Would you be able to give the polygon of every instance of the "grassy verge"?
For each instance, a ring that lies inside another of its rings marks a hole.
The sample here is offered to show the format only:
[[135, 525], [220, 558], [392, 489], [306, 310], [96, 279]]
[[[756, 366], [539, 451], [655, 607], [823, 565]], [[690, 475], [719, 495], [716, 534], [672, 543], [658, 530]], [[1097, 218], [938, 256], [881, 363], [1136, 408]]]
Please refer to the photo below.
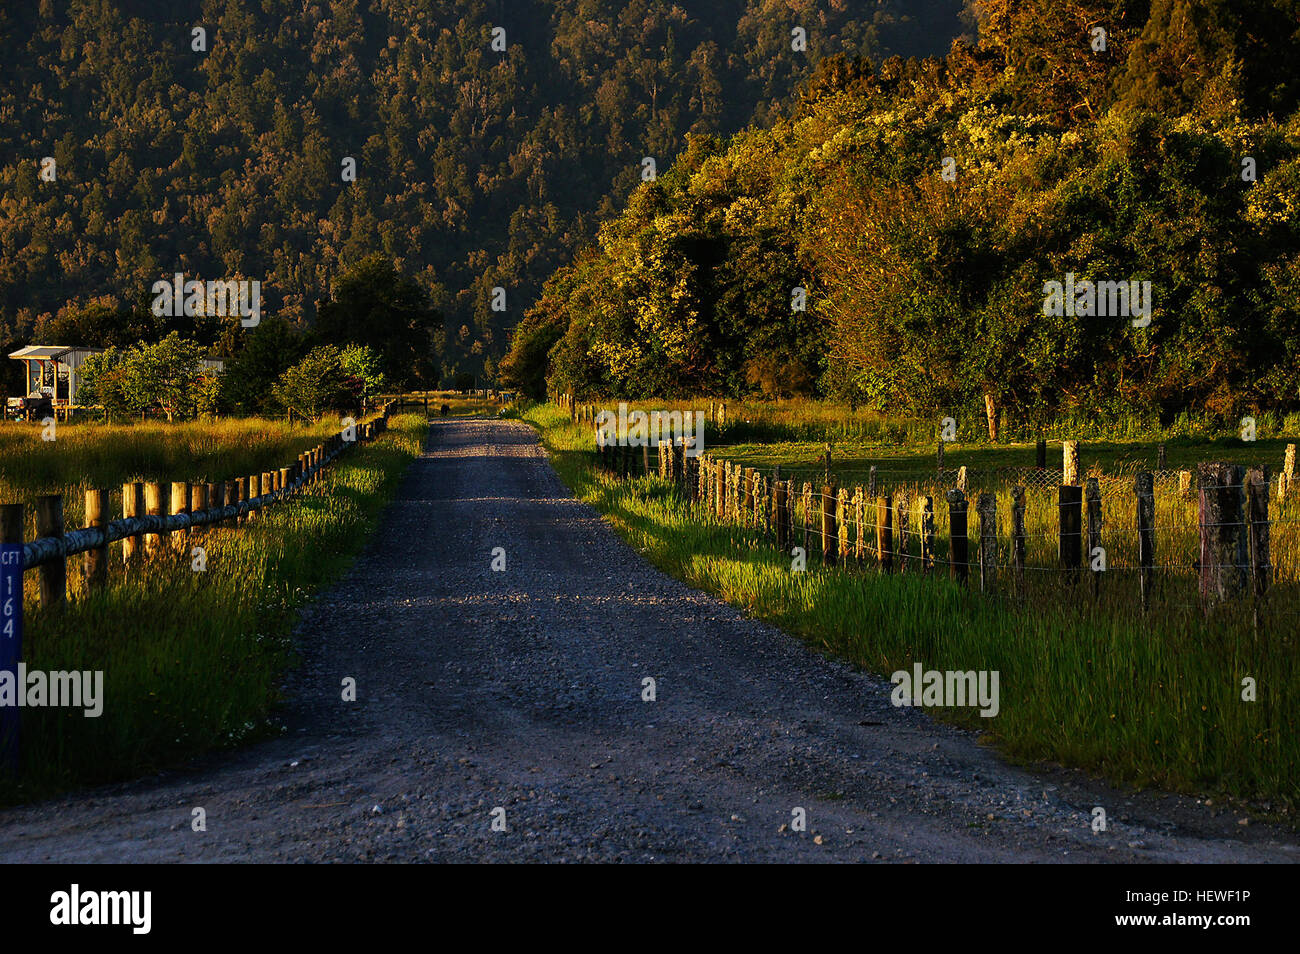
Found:
[[30, 670], [103, 670], [105, 700], [102, 716], [86, 719], [80, 709], [24, 709], [20, 779], [0, 778], [0, 801], [28, 800], [75, 786], [133, 777], [206, 750], [237, 744], [274, 729], [272, 713], [285, 667], [292, 661], [290, 630], [299, 607], [317, 588], [335, 579], [355, 558], [412, 459], [418, 454], [427, 426], [422, 415], [397, 415], [381, 438], [350, 453], [307, 493], [270, 509], [245, 527], [205, 529], [192, 538], [207, 551], [207, 570], [194, 572], [189, 555], [159, 555], [145, 572], [128, 575], [117, 569], [118, 555], [107, 586], [56, 613], [31, 612], [25, 628], [24, 654]]
[[[1291, 816], [1300, 782], [1300, 743], [1295, 702], [1300, 694], [1294, 623], [1280, 623], [1257, 634], [1243, 608], [1232, 608], [1205, 619], [1176, 592], [1143, 616], [1130, 596], [1114, 593], [1094, 603], [1086, 586], [1035, 585], [1024, 602], [991, 600], [945, 579], [819, 567], [813, 558], [806, 573], [791, 572], [791, 558], [774, 552], [757, 530], [717, 522], [678, 500], [673, 490], [654, 478], [621, 483], [589, 469], [590, 433], [552, 406], [540, 406], [524, 416], [540, 429], [559, 474], [578, 496], [598, 508], [621, 535], [658, 567], [826, 650], [885, 676], [920, 661], [925, 669], [999, 671], [1002, 707], [995, 718], [981, 718], [973, 708], [931, 709], [936, 716], [987, 731], [1009, 756], [1028, 761], [1046, 760], [1093, 770], [1121, 783], [1220, 794], [1252, 801], [1263, 810]], [[1257, 701], [1242, 701], [1244, 678], [1255, 680]], [[1300, 607], [1272, 606], [1282, 622]]]

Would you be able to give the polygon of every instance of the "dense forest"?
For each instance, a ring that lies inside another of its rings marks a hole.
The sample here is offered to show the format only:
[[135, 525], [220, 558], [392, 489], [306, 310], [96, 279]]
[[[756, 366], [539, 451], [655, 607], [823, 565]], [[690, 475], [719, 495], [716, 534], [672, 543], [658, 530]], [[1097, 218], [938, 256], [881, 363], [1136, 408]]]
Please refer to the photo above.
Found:
[[[999, 422], [1041, 422], [1063, 414], [1169, 420], [1183, 411], [1219, 419], [1300, 406], [1300, 0], [973, 0], [979, 41], [958, 40], [943, 57], [908, 59], [836, 55], [822, 60], [787, 110], [728, 138], [697, 128], [670, 170], [636, 188], [620, 215], [601, 227], [598, 240], [553, 274], [517, 332], [501, 370], [518, 387], [589, 395], [817, 393], [886, 410], [919, 413], [945, 408], [984, 418], [993, 437]], [[1149, 288], [1148, 312], [1124, 312], [1118, 287]], [[1078, 299], [1050, 304], [1052, 281], [1078, 291]]]
[[[0, 40], [7, 58], [0, 86], [0, 133], [8, 147], [0, 158], [0, 343], [6, 350], [31, 341], [123, 348], [179, 335], [240, 368], [226, 403], [234, 409], [260, 410], [265, 392], [249, 391], [249, 380], [269, 381], [317, 345], [367, 345], [384, 352], [389, 381], [411, 385], [494, 379], [509, 336], [552, 273], [594, 242], [600, 222], [615, 218], [642, 181], [647, 156], [665, 171], [685, 147], [778, 122], [793, 92], [826, 56], [942, 55], [964, 28], [960, 0], [674, 0], [509, 0], [342, 0], [42, 1], [0, 7]], [[251, 331], [209, 315], [160, 317], [149, 311], [150, 285], [178, 273], [195, 280], [254, 278], [262, 283], [262, 325]], [[340, 284], [369, 291], [358, 301], [339, 300]], [[806, 49], [793, 49], [795, 27], [806, 35]]]

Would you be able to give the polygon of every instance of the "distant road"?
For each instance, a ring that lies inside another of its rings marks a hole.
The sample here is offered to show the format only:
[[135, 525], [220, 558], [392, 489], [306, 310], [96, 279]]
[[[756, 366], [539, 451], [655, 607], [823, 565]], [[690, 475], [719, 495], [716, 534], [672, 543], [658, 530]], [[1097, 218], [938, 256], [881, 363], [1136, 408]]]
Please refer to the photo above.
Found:
[[[1036, 774], [1008, 766], [966, 732], [933, 723], [919, 711], [891, 707], [887, 682], [813, 653], [800, 642], [650, 568], [560, 483], [530, 428], [516, 422], [454, 419], [434, 422], [427, 452], [415, 462], [373, 541], [346, 579], [308, 608], [298, 632], [305, 663], [290, 677], [284, 736], [156, 777], [0, 814], [0, 861], [372, 861], [646, 860], [1006, 862], [1139, 861], [1236, 862], [1300, 860], [1297, 837], [1178, 796], [1121, 794], [1075, 773]], [[1090, 811], [1099, 804], [1108, 811], [1108, 832], [1093, 834]], [[807, 833], [789, 831], [795, 807], [806, 811]], [[358, 701], [340, 699], [344, 677], [356, 678]], [[207, 832], [190, 830], [195, 806], [206, 810]], [[655, 678], [657, 701], [642, 702], [643, 678]], [[489, 569], [495, 547], [505, 549], [505, 572]], [[495, 807], [504, 808], [505, 831], [491, 830]]]

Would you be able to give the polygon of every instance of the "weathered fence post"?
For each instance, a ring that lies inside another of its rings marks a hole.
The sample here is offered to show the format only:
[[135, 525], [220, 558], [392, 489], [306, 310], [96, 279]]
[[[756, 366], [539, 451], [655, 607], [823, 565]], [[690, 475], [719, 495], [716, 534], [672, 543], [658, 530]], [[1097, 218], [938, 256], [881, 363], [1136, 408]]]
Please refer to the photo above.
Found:
[[1284, 499], [1296, 476], [1296, 444], [1290, 443], [1286, 446], [1282, 471], [1279, 481], [1279, 501]]
[[937, 463], [937, 472], [941, 479], [944, 466], [944, 442], [941, 438], [937, 445], [936, 457]]
[[1025, 527], [1025, 490], [1023, 486], [1015, 486], [1012, 491], [1012, 554], [1013, 578], [1016, 595], [1022, 599], [1025, 595], [1025, 554], [1027, 537]]
[[813, 498], [812, 487], [810, 482], [805, 481], [802, 486], [803, 534], [803, 547], [805, 556], [809, 555], [811, 539], [811, 527], [813, 516], [812, 502]]
[[[66, 557], [60, 556], [43, 564], [38, 570], [39, 580], [40, 603], [43, 608], [53, 608], [63, 605], [66, 600]], [[49, 494], [36, 497], [36, 538], [62, 537], [65, 531], [62, 495]]]
[[978, 551], [980, 572], [981, 591], [990, 594], [996, 591], [997, 577], [997, 533], [996, 496], [990, 492], [982, 492], [977, 499], [976, 507], [979, 520], [979, 547]]
[[868, 500], [874, 501], [877, 497], [877, 480], [876, 465], [870, 465], [869, 470], [869, 481], [866, 495]]
[[[150, 516], [163, 516], [163, 490], [160, 482], [150, 482], [145, 484], [145, 515]], [[160, 534], [156, 532], [145, 533], [144, 542], [145, 555], [150, 558], [156, 555], [161, 548], [162, 538]]]
[[1040, 473], [1046, 470], [1047, 444], [1046, 439], [1038, 439], [1036, 447], [1036, 467]]
[[1067, 572], [1066, 577], [1067, 582], [1076, 582], [1082, 554], [1082, 506], [1083, 492], [1080, 486], [1063, 484], [1058, 489], [1059, 523], [1059, 536], [1058, 551], [1060, 567]]
[[1167, 461], [1166, 448], [1165, 444], [1162, 443], [1157, 446], [1157, 459], [1156, 470], [1163, 471], [1167, 468]]
[[1179, 493], [1180, 497], [1185, 499], [1191, 496], [1191, 471], [1183, 470], [1179, 472]]
[[87, 550], [85, 555], [84, 570], [88, 588], [93, 589], [102, 587], [107, 579], [108, 558], [107, 529], [108, 522], [107, 517], [108, 491], [95, 489], [85, 491], [84, 526], [88, 528], [99, 528], [105, 532], [105, 541], [99, 546]]
[[[260, 491], [262, 495], [268, 495], [272, 493], [274, 488], [274, 472], [263, 472], [261, 478]], [[324, 460], [324, 449], [322, 446], [321, 451], [321, 459]]]
[[855, 542], [854, 555], [855, 562], [862, 564], [864, 560], [866, 548], [865, 499], [862, 487], [858, 484], [853, 491], [852, 502], [854, 519], [857, 530], [857, 537]]
[[837, 495], [838, 531], [837, 544], [839, 561], [842, 566], [848, 562], [852, 554], [851, 525], [849, 505], [850, 496], [847, 488], [840, 488]]
[[883, 572], [888, 573], [892, 572], [893, 566], [893, 551], [892, 496], [887, 495], [876, 498], [876, 543], [879, 565]]
[[[122, 491], [123, 517], [128, 519], [146, 515], [144, 482], [130, 482], [123, 484]], [[137, 533], [123, 538], [122, 543], [123, 562], [128, 564], [140, 555], [143, 542], [142, 534]]]
[[1224, 462], [1204, 462], [1198, 465], [1197, 477], [1200, 511], [1200, 592], [1203, 608], [1207, 612], [1217, 603], [1230, 597], [1243, 588], [1247, 569], [1246, 536], [1243, 524], [1242, 501], [1243, 468]]
[[968, 488], [967, 467], [964, 465], [959, 467], [956, 482], [956, 489], [966, 495]]
[[786, 526], [786, 541], [787, 547], [793, 548], [795, 539], [795, 517], [797, 505], [797, 500], [795, 490], [795, 482], [788, 478], [785, 482], [786, 498], [786, 509], [782, 517]]
[[1077, 440], [1065, 440], [1063, 444], [1063, 471], [1062, 484], [1068, 486], [1077, 485], [1079, 470], [1079, 444]]
[[[233, 492], [229, 495], [231, 503], [237, 505], [242, 504], [247, 498], [247, 478], [239, 477], [233, 483]], [[235, 524], [241, 524], [245, 522], [245, 517], [241, 515], [237, 515], [235, 519]]]
[[921, 511], [919, 523], [920, 545], [920, 563], [923, 574], [929, 574], [934, 569], [934, 554], [935, 534], [933, 504], [933, 497], [924, 494], [920, 499]]
[[1136, 510], [1139, 552], [1139, 575], [1141, 604], [1144, 611], [1149, 609], [1153, 588], [1153, 572], [1155, 552], [1155, 539], [1154, 524], [1155, 512], [1154, 489], [1154, 475], [1150, 472], [1142, 472], [1135, 476], [1135, 489], [1137, 500]]
[[1094, 477], [1088, 477], [1086, 483], [1087, 516], [1088, 532], [1088, 557], [1091, 570], [1092, 590], [1094, 598], [1099, 597], [1101, 575], [1106, 565], [1106, 557], [1101, 538], [1102, 524], [1102, 504], [1098, 480]]
[[1269, 587], [1271, 574], [1269, 535], [1270, 531], [1268, 508], [1270, 478], [1267, 468], [1255, 467], [1248, 470], [1246, 477], [1246, 486], [1248, 529], [1248, 547], [1255, 603], [1254, 611], [1255, 625], [1259, 627], [1261, 620], [1261, 609]]
[[[190, 505], [190, 486], [188, 482], [181, 482], [173, 481], [170, 487], [170, 498], [168, 512], [171, 515], [188, 513]], [[184, 552], [186, 548], [186, 533], [183, 529], [169, 533], [169, 541], [173, 550]]]
[[958, 489], [952, 489], [945, 494], [949, 509], [950, 525], [950, 572], [952, 577], [964, 583], [967, 579], [968, 571], [967, 501], [964, 493]]
[[909, 519], [910, 493], [905, 487], [897, 493], [895, 510], [897, 517], [897, 533], [896, 552], [898, 556], [899, 570], [901, 574], [909, 571], [910, 548], [909, 539], [910, 517]]
[[821, 496], [822, 517], [821, 522], [822, 554], [824, 565], [834, 565], [837, 561], [838, 537], [837, 514], [837, 500], [836, 489], [833, 484], [823, 486]]

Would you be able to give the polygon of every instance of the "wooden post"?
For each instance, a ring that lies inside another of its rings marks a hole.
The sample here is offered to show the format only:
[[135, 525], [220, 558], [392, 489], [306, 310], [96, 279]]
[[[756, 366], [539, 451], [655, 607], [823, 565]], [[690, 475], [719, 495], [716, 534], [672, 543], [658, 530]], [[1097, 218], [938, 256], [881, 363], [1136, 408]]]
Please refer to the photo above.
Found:
[[[43, 608], [53, 608], [64, 605], [66, 598], [66, 557], [58, 557], [42, 565], [38, 570], [39, 580], [40, 603]], [[36, 501], [36, 538], [62, 537], [65, 531], [62, 495], [57, 494], [37, 496]]]
[[[163, 516], [163, 490], [160, 482], [150, 482], [145, 484], [145, 516]], [[162, 538], [159, 533], [146, 533], [144, 537], [144, 548], [146, 557], [153, 557], [161, 550]]]
[[[129, 518], [144, 516], [146, 512], [144, 483], [140, 482], [129, 482], [122, 485], [123, 518]], [[130, 563], [142, 554], [143, 534], [135, 534], [122, 539], [123, 563]]]
[[1098, 568], [1098, 558], [1101, 557], [1103, 567], [1105, 558], [1101, 540], [1102, 520], [1102, 503], [1097, 477], [1088, 477], [1086, 483], [1088, 542], [1087, 553], [1091, 571], [1092, 589], [1094, 599], [1099, 597], [1102, 570]]
[[795, 482], [788, 478], [784, 483], [786, 492], [786, 510], [783, 516], [786, 527], [786, 538], [787, 546], [793, 548], [796, 539], [795, 530], [796, 525], [795, 518], [797, 503], [797, 497], [795, 491]]
[[1268, 507], [1270, 478], [1267, 468], [1255, 467], [1249, 469], [1246, 476], [1246, 487], [1248, 530], [1248, 549], [1250, 562], [1253, 594], [1256, 602], [1256, 622], [1258, 626], [1260, 605], [1264, 601], [1270, 582], [1272, 568], [1270, 562], [1270, 529]]
[[[106, 530], [108, 522], [107, 513], [108, 491], [93, 489], [85, 491], [84, 526], [88, 528], [100, 528]], [[89, 589], [95, 589], [103, 586], [107, 578], [107, 542], [100, 546], [86, 551], [84, 565], [85, 578]]]
[[286, 467], [280, 469], [279, 476], [277, 483], [277, 490], [285, 490], [291, 486], [292, 478], [292, 468]]
[[867, 546], [866, 539], [865, 511], [866, 507], [865, 498], [861, 485], [855, 487], [852, 498], [852, 503], [854, 515], [854, 520], [857, 530], [857, 537], [855, 542], [854, 559], [859, 565], [863, 563]]
[[[190, 486], [188, 482], [171, 482], [170, 497], [168, 513], [172, 515], [188, 513], [190, 506]], [[173, 531], [169, 536], [169, 541], [173, 549], [183, 553], [186, 549], [186, 533], [182, 531]]]
[[1243, 588], [1248, 564], [1246, 535], [1243, 523], [1242, 501], [1243, 468], [1224, 462], [1203, 462], [1198, 467], [1197, 477], [1200, 509], [1200, 592], [1203, 608], [1207, 612], [1216, 604], [1232, 596]]
[[648, 440], [642, 444], [642, 454], [643, 476], [648, 477], [651, 475], [650, 468], [650, 444]]
[[772, 528], [776, 533], [776, 550], [785, 553], [785, 546], [789, 540], [784, 530], [788, 528], [785, 522], [785, 488], [788, 482], [782, 481], [772, 481], [772, 523]]
[[1155, 552], [1155, 537], [1154, 526], [1155, 512], [1154, 489], [1154, 475], [1150, 472], [1143, 472], [1136, 475], [1134, 487], [1137, 499], [1136, 512], [1138, 535], [1140, 599], [1143, 612], [1149, 609], [1153, 588], [1153, 572]]
[[1047, 443], [1045, 439], [1038, 439], [1036, 447], [1036, 467], [1042, 473], [1046, 468]]
[[803, 522], [803, 547], [806, 557], [809, 553], [811, 540], [811, 526], [813, 518], [813, 508], [812, 504], [813, 496], [811, 483], [805, 481], [802, 486]]
[[893, 566], [893, 550], [892, 497], [888, 495], [878, 497], [876, 501], [876, 546], [879, 564], [882, 571], [886, 573], [892, 572]]
[[923, 574], [928, 574], [934, 570], [934, 554], [935, 534], [933, 504], [932, 496], [922, 495], [920, 499], [921, 509], [919, 525], [920, 545], [920, 566]]
[[869, 470], [869, 477], [867, 493], [868, 500], [874, 500], [878, 497], [877, 490], [877, 478], [876, 465], [870, 465]]
[[1296, 444], [1290, 443], [1286, 446], [1282, 471], [1279, 481], [1279, 501], [1284, 499], [1296, 476]]
[[895, 550], [898, 557], [898, 564], [900, 573], [905, 573], [909, 571], [910, 548], [909, 539], [909, 524], [910, 494], [907, 488], [902, 488], [896, 496], [895, 508], [897, 527], [897, 538]]
[[[262, 495], [268, 495], [272, 493], [274, 488], [274, 474], [271, 472], [263, 472], [261, 480], [260, 490]], [[323, 448], [322, 450], [322, 459], [323, 457]]]
[[822, 549], [823, 562], [827, 565], [834, 565], [837, 561], [838, 537], [837, 514], [837, 495], [833, 483], [822, 487], [821, 501], [822, 513], [821, 527]]
[[1166, 470], [1167, 466], [1166, 445], [1162, 443], [1157, 446], [1157, 460], [1156, 469], [1160, 471]]
[[988, 594], [995, 593], [997, 584], [997, 533], [996, 496], [990, 492], [983, 492], [977, 499], [976, 507], [979, 520], [979, 539], [978, 550], [981, 591]]
[[1017, 597], [1025, 597], [1025, 556], [1027, 536], [1025, 529], [1025, 491], [1023, 486], [1015, 486], [1012, 492], [1012, 552], [1013, 580]]
[[1191, 494], [1191, 472], [1186, 470], [1179, 471], [1179, 494], [1181, 498], [1188, 498]]
[[950, 572], [952, 577], [963, 583], [967, 580], [968, 569], [967, 501], [964, 493], [957, 488], [947, 492], [946, 497], [950, 519]]
[[1058, 489], [1059, 521], [1059, 537], [1058, 552], [1060, 565], [1063, 570], [1069, 571], [1066, 575], [1067, 581], [1072, 583], [1077, 580], [1077, 574], [1081, 561], [1082, 537], [1082, 488], [1075, 485], [1061, 485]]
[[758, 519], [758, 512], [757, 475], [754, 468], [744, 468], [744, 479], [748, 498], [745, 509], [751, 521], [756, 523]]
[[1077, 440], [1063, 441], [1063, 471], [1062, 484], [1068, 486], [1077, 485], [1079, 472], [1079, 444]]
[[937, 472], [941, 478], [944, 467], [944, 441], [940, 440], [937, 445], [936, 460], [937, 458]]
[[967, 478], [967, 468], [963, 465], [958, 470], [956, 488], [964, 494], [966, 494], [968, 489]]
[[[231, 499], [231, 503], [236, 504], [240, 504], [247, 500], [248, 486], [246, 477], [239, 477], [234, 482], [234, 491]], [[241, 515], [236, 518], [236, 523], [241, 524], [245, 522], [245, 517]]]

